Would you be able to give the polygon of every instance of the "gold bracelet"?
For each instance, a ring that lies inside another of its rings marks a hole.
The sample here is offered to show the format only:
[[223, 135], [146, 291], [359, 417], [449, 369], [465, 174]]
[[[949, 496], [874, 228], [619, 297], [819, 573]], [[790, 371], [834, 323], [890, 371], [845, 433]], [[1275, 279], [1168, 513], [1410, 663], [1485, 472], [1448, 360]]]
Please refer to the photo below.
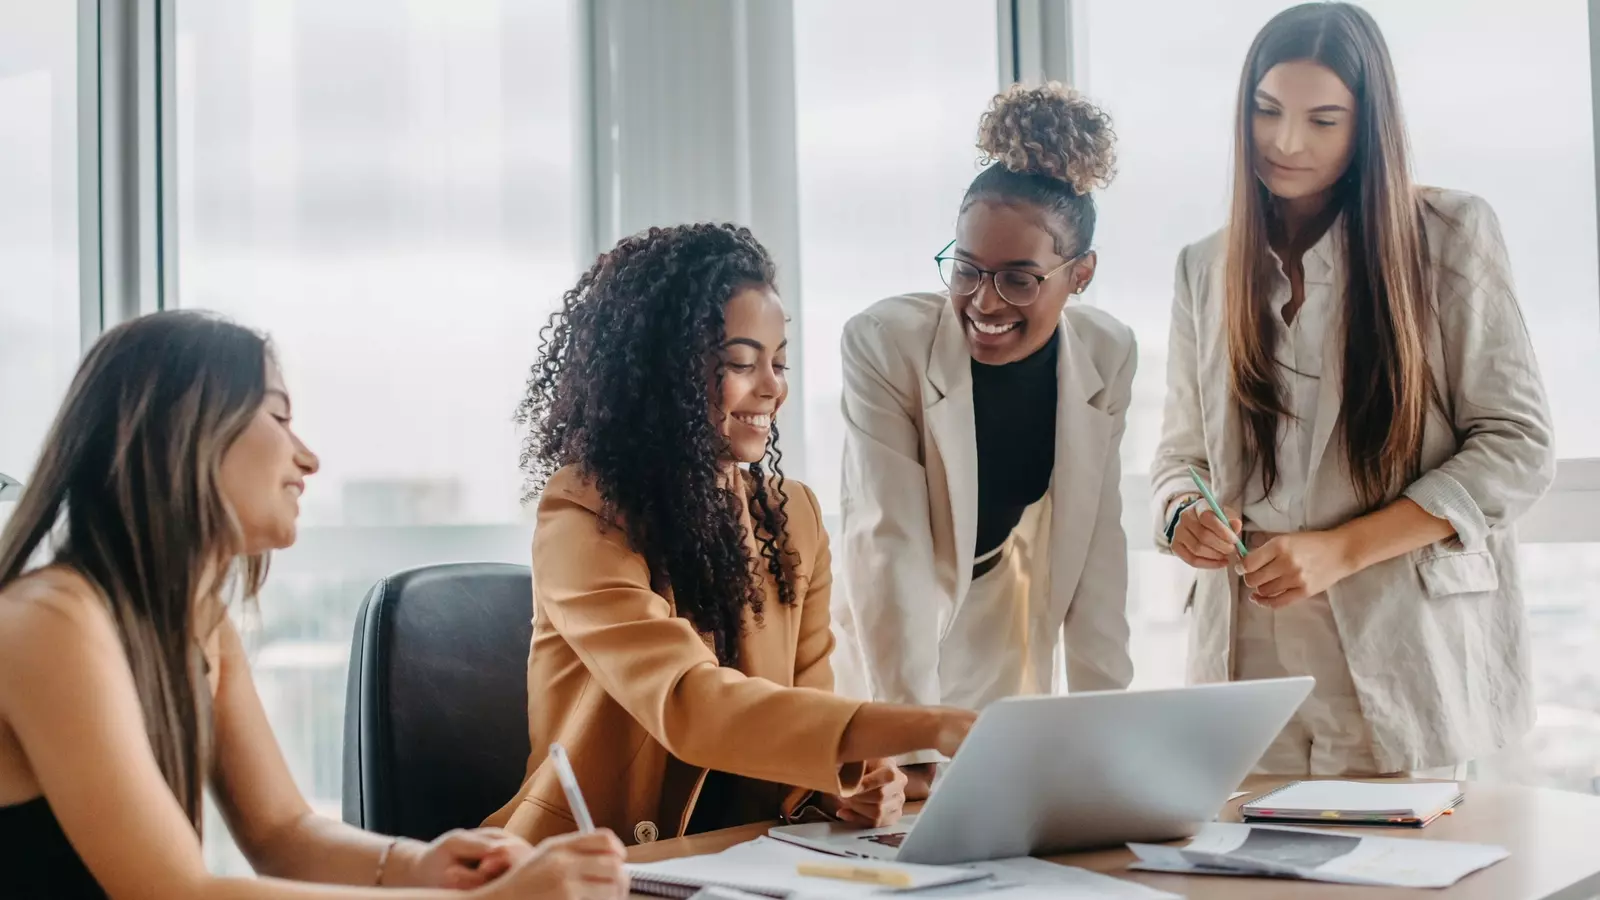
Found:
[[385, 872], [386, 866], [392, 851], [401, 839], [397, 836], [392, 838], [382, 851], [378, 861], [374, 882], [374, 886], [381, 886]]

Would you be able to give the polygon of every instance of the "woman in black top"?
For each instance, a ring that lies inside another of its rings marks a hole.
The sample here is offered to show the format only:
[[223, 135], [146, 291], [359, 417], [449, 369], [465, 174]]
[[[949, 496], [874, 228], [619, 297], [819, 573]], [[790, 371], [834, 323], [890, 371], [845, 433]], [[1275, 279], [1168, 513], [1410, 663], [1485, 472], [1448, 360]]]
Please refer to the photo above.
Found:
[[[350, 898], [386, 896], [380, 887], [415, 886], [411, 897], [446, 897], [448, 889], [473, 889], [473, 896], [613, 900], [627, 894], [619, 842], [606, 832], [534, 847], [497, 830], [452, 832], [429, 844], [379, 836], [314, 814], [296, 788], [268, 725], [226, 603], [230, 597], [254, 598], [265, 575], [265, 553], [294, 543], [300, 495], [319, 462], [290, 428], [290, 399], [264, 337], [215, 318], [188, 312], [162, 312], [110, 330], [90, 351], [78, 372], [29, 483], [0, 537], [0, 895], [9, 898]], [[203, 787], [209, 786], [235, 839], [262, 879], [213, 878], [205, 869], [199, 837]], [[369, 886], [366, 890], [315, 888], [286, 881]]]
[[[936, 256], [946, 292], [910, 294], [882, 300], [849, 322], [843, 338], [845, 441], [842, 506], [845, 607], [839, 614], [841, 629], [861, 651], [836, 653], [840, 683], [877, 701], [977, 708], [1007, 695], [1060, 690], [1063, 667], [1071, 690], [1121, 689], [1131, 680], [1125, 612], [1126, 546], [1120, 520], [1120, 443], [1137, 355], [1131, 330], [1099, 310], [1068, 301], [1089, 286], [1095, 272], [1093, 191], [1112, 177], [1113, 137], [1108, 118], [1088, 101], [1057, 84], [1031, 89], [1017, 86], [997, 98], [980, 122], [979, 147], [990, 163], [973, 181], [960, 207], [953, 241]], [[935, 755], [909, 756], [909, 797], [927, 790]]]

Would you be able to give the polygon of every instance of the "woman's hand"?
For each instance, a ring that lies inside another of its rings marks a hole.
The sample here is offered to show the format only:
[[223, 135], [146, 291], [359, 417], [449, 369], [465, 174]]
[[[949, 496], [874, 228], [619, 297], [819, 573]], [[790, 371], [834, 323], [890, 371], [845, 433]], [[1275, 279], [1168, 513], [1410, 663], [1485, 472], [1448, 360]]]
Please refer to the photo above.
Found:
[[847, 798], [829, 797], [823, 805], [825, 809], [842, 822], [867, 828], [883, 827], [895, 824], [902, 816], [907, 798], [907, 776], [890, 759], [867, 760], [858, 791]]
[[1171, 542], [1174, 553], [1187, 564], [1197, 569], [1222, 569], [1238, 558], [1234, 536], [1242, 533], [1242, 523], [1236, 510], [1224, 506], [1224, 510], [1230, 521], [1225, 525], [1204, 501], [1189, 505], [1181, 514]]
[[533, 847], [503, 875], [479, 890], [476, 896], [489, 900], [623, 900], [629, 895], [629, 880], [624, 868], [625, 848], [610, 830], [601, 830], [587, 834], [569, 834], [548, 839]]
[[1312, 531], [1282, 535], [1272, 538], [1243, 559], [1244, 584], [1252, 590], [1250, 600], [1262, 605], [1277, 608], [1320, 594], [1356, 571], [1345, 534], [1339, 531]]
[[907, 801], [917, 801], [926, 800], [931, 793], [931, 789], [936, 773], [937, 763], [923, 763], [904, 766], [902, 770], [907, 777], [906, 794]]
[[447, 888], [462, 890], [481, 886], [504, 874], [534, 852], [534, 848], [522, 839], [497, 828], [451, 830], [427, 845], [403, 840], [393, 848], [389, 870], [393, 875], [384, 879], [384, 884]]

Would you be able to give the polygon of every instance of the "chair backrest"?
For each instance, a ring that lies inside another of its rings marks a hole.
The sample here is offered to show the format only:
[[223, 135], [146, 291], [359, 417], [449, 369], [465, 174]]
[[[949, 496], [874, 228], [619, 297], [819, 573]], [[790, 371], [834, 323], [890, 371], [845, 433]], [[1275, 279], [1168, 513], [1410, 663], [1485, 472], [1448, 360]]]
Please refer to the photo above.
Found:
[[533, 612], [530, 568], [493, 562], [433, 565], [405, 571], [379, 581], [366, 596], [356, 621], [350, 659], [345, 717], [343, 812], [345, 821], [379, 833], [429, 840], [455, 827], [474, 827], [517, 793], [529, 756], [526, 677]]

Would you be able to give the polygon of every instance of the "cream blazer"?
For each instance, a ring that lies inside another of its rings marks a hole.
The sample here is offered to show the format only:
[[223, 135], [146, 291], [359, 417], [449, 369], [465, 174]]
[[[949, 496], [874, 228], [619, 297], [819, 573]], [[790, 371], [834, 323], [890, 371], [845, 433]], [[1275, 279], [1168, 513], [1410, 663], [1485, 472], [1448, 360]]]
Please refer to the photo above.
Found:
[[[940, 663], [982, 667], [997, 654], [1024, 652], [1020, 647], [962, 646], [945, 639], [971, 584], [978, 511], [976, 442], [970, 356], [959, 319], [943, 292], [890, 297], [850, 320], [843, 333], [845, 446], [842, 485], [842, 541], [847, 602], [836, 607], [842, 645], [835, 658], [842, 689], [881, 701], [918, 704], [941, 703]], [[1132, 330], [1096, 308], [1072, 305], [1061, 316], [1055, 460], [1047, 515], [1024, 517], [1015, 546], [1029, 580], [1030, 678], [1040, 691], [1059, 691], [1063, 630], [1067, 685], [1074, 691], [1124, 688], [1132, 678], [1125, 607], [1127, 582], [1126, 538], [1121, 523], [1119, 450], [1137, 361]]]
[[[1385, 771], [1425, 769], [1485, 757], [1530, 728], [1534, 713], [1514, 523], [1552, 484], [1555, 468], [1551, 422], [1541, 377], [1512, 284], [1507, 255], [1496, 216], [1486, 201], [1466, 193], [1426, 189], [1421, 194], [1438, 310], [1429, 338], [1430, 360], [1445, 408], [1432, 410], [1424, 429], [1423, 474], [1401, 492], [1432, 514], [1452, 522], [1458, 537], [1366, 569], [1330, 588], [1328, 598], [1372, 740], [1377, 764]], [[1177, 267], [1162, 434], [1152, 472], [1157, 545], [1168, 552], [1163, 523], [1173, 498], [1192, 491], [1187, 465], [1207, 473], [1220, 497], [1238, 507], [1248, 477], [1241, 456], [1241, 420], [1228, 392], [1229, 357], [1224, 327], [1224, 233], [1220, 232], [1182, 251]], [[1308, 528], [1334, 528], [1362, 513], [1335, 434], [1341, 403], [1344, 328], [1342, 310], [1329, 318], [1305, 506]], [[1192, 598], [1188, 669], [1191, 682], [1221, 682], [1233, 677], [1232, 645], [1240, 582], [1230, 571], [1199, 571]], [[1342, 297], [1344, 242], [1331, 243], [1336, 297]]]

